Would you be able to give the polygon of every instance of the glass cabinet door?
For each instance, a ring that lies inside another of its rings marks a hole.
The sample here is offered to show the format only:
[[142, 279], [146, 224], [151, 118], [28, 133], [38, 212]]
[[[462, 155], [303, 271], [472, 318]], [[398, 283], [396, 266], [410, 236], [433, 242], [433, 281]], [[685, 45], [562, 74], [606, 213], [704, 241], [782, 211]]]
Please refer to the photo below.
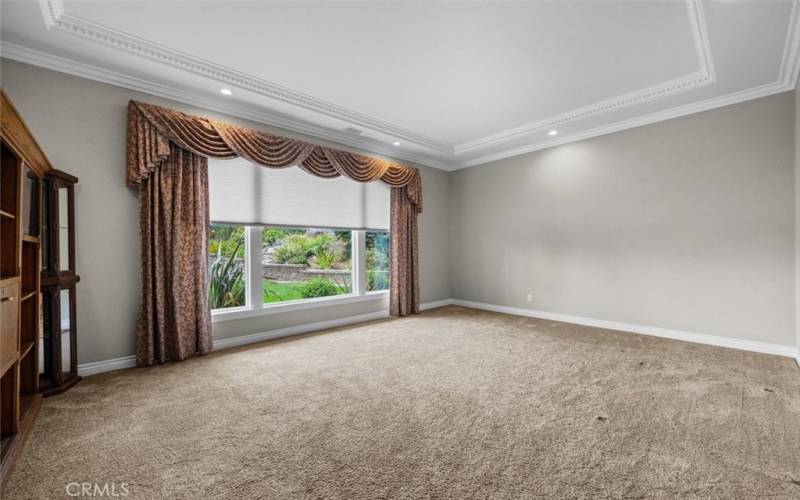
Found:
[[44, 276], [52, 271], [51, 260], [51, 242], [52, 236], [50, 233], [50, 217], [52, 201], [49, 191], [49, 182], [45, 181], [43, 183], [41, 208], [42, 207], [40, 239], [41, 239], [41, 268]]
[[72, 289], [62, 289], [59, 294], [60, 306], [60, 328], [61, 332], [60, 339], [61, 372], [68, 373], [73, 371], [72, 362], [72, 348], [73, 344], [72, 331], [72, 324], [73, 320], [72, 316], [71, 297], [71, 293]]
[[76, 348], [77, 325], [76, 320], [76, 286], [80, 279], [75, 270], [75, 185], [79, 179], [60, 170], [51, 170], [44, 176], [42, 231], [42, 251], [43, 267], [41, 277], [42, 288], [43, 352], [43, 365], [40, 370], [40, 388], [45, 397], [63, 392], [80, 380], [77, 370], [78, 362]]
[[46, 386], [51, 384], [56, 381], [54, 369], [53, 350], [53, 342], [57, 335], [54, 329], [53, 324], [54, 318], [58, 316], [54, 310], [53, 292], [49, 290], [43, 290], [42, 297], [42, 317], [43, 321], [42, 338], [42, 350], [40, 358], [41, 362], [40, 373], [44, 380], [39, 382]]
[[40, 196], [40, 181], [38, 176], [25, 164], [23, 179], [22, 202], [22, 229], [24, 234], [31, 236], [39, 236], [40, 232], [41, 215]]
[[70, 271], [70, 234], [69, 205], [69, 191], [67, 187], [60, 187], [57, 189], [58, 211], [58, 223], [59, 271]]

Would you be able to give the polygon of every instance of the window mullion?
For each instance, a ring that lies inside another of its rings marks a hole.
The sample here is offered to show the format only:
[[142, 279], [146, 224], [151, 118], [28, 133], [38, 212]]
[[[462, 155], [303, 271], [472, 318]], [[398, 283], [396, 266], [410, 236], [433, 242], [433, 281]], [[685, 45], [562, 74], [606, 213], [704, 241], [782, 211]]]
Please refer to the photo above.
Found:
[[352, 251], [353, 259], [353, 294], [357, 296], [363, 295], [367, 292], [366, 279], [366, 242], [365, 231], [353, 231], [351, 240], [353, 246]]
[[248, 226], [247, 233], [246, 271], [247, 275], [246, 283], [247, 297], [247, 306], [250, 308], [260, 308], [263, 304], [263, 269], [261, 260], [262, 246], [262, 226]]

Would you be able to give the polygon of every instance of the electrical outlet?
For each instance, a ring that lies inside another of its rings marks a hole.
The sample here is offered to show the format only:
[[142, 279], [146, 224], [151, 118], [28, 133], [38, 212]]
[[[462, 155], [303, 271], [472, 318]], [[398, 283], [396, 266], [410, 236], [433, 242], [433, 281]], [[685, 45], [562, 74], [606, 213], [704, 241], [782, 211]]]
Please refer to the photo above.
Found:
[[529, 292], [526, 296], [526, 298], [528, 302], [532, 302], [532, 294], [530, 293]]

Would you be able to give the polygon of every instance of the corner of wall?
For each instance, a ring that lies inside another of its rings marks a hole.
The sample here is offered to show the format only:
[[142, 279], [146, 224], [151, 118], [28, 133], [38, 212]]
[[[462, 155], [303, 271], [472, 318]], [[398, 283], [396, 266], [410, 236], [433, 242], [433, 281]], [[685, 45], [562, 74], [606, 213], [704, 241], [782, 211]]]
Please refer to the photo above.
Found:
[[800, 364], [800, 85], [794, 90], [794, 109], [795, 113], [794, 128], [795, 160], [794, 166], [795, 208], [795, 306], [796, 354], [794, 355], [799, 366]]
[[447, 262], [447, 282], [448, 298], [454, 297], [454, 284], [453, 280], [454, 272], [453, 266], [454, 260], [452, 257], [454, 248], [457, 243], [454, 240], [453, 226], [454, 222], [454, 209], [453, 205], [454, 197], [454, 185], [455, 171], [448, 171], [446, 177], [446, 217], [448, 229], [447, 247], [446, 249], [448, 257]]

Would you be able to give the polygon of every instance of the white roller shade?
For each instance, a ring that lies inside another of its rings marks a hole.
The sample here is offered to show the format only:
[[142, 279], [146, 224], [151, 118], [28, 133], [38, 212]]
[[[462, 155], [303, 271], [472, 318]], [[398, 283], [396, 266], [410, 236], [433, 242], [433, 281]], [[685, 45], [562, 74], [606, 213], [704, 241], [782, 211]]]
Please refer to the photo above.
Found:
[[381, 181], [362, 183], [342, 177], [330, 179], [316, 177], [296, 167], [273, 169], [259, 166], [242, 159], [228, 160], [209, 160], [210, 217], [212, 221], [257, 225], [274, 225], [294, 227], [322, 227], [356, 229], [388, 230], [389, 224], [390, 187]]

